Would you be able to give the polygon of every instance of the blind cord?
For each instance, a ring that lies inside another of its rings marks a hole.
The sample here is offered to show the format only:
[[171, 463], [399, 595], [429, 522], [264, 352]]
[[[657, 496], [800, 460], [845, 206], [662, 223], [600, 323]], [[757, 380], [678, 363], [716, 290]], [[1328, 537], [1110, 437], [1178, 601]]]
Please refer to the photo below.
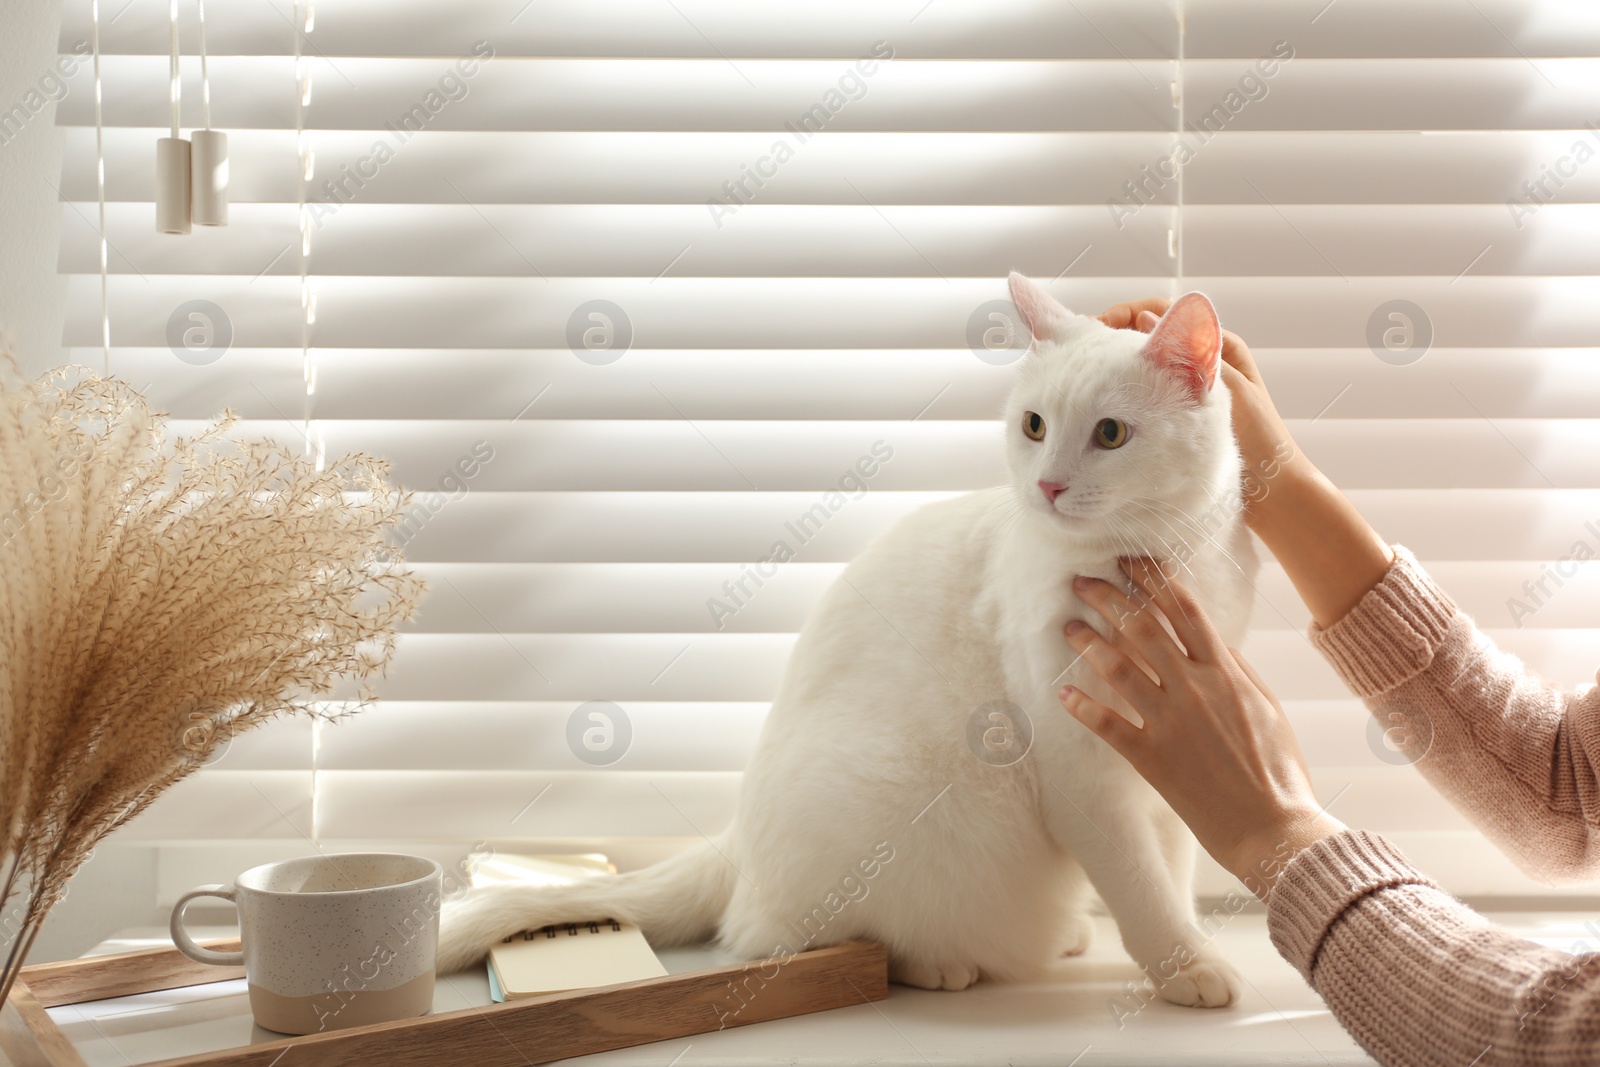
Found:
[[96, 162], [99, 232], [99, 256], [102, 315], [101, 328], [103, 355], [103, 373], [110, 375], [109, 299], [108, 292], [108, 245], [106, 229], [105, 158], [101, 65], [99, 0], [91, 0], [92, 47], [93, 51], [94, 109], [96, 132]]
[[177, 0], [169, 0], [170, 86], [169, 91], [171, 136], [174, 140], [179, 139], [181, 122], [181, 86], [179, 52], [178, 7]]
[[196, 0], [197, 6], [199, 58], [200, 58], [202, 103], [204, 127], [208, 132], [211, 128], [210, 98], [205, 29], [204, 0]]
[[[1177, 53], [1176, 72], [1177, 134], [1174, 147], [1175, 158], [1182, 159], [1181, 147], [1185, 129], [1184, 117], [1186, 113], [1185, 59], [1186, 53], [1186, 15], [1183, 0], [1177, 0]], [[1180, 162], [1176, 169], [1176, 205], [1174, 215], [1175, 275], [1172, 299], [1185, 293], [1184, 282], [1185, 267], [1184, 258], [1184, 173], [1187, 167]]]

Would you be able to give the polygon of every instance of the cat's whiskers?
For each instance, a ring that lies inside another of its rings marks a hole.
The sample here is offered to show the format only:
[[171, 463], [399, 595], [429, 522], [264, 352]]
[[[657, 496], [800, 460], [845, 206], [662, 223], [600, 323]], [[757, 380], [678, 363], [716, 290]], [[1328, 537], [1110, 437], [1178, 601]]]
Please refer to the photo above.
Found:
[[[1180, 508], [1166, 501], [1150, 498], [1130, 498], [1129, 503], [1142, 507], [1154, 515], [1176, 533], [1176, 530], [1164, 515], [1152, 505], [1159, 504], [1177, 513], [1175, 517], [1184, 525], [1213, 547], [1237, 570], [1242, 574], [1247, 573], [1239, 562], [1216, 537]], [[1193, 552], [1195, 547], [1180, 536], [1178, 541]]]
[[1123, 531], [1129, 549], [1122, 554], [1132, 558], [1151, 555], [1152, 551], [1149, 542], [1153, 540], [1159, 546], [1162, 555], [1170, 555], [1173, 544], [1134, 516], [1127, 516], [1123, 518], [1108, 518], [1108, 523]]
[[[1170, 517], [1158, 510], [1147, 500], [1131, 497], [1128, 503], [1149, 513], [1166, 526], [1173, 536], [1175, 543], [1194, 551], [1194, 547], [1185, 535], [1185, 531], [1205, 537], [1204, 531], [1190, 520], [1188, 516], [1178, 509], [1179, 514]], [[1179, 526], [1174, 526], [1172, 518], [1177, 520]], [[1136, 516], [1128, 516], [1131, 520]]]
[[[1171, 552], [1173, 545], [1145, 526], [1146, 531], [1151, 536], [1162, 542], [1167, 551], [1166, 556], [1177, 564], [1191, 579], [1198, 579], [1195, 573], [1189, 565], [1188, 559], [1193, 557], [1191, 553], [1187, 558], [1182, 558], [1180, 554]], [[1142, 527], [1144, 522], [1133, 516], [1127, 516], [1130, 521], [1138, 522]]]
[[[1202, 539], [1216, 549], [1221, 557], [1228, 561], [1241, 574], [1245, 577], [1246, 581], [1250, 581], [1250, 575], [1229, 550], [1222, 548], [1222, 542], [1215, 537], [1198, 526], [1194, 526], [1195, 533], [1199, 534]], [[1166, 522], [1166, 518], [1146, 502], [1138, 501], [1129, 501], [1141, 506], [1168, 526], [1168, 530], [1174, 530], [1170, 522]], [[1190, 577], [1195, 577], [1194, 568], [1190, 568], [1186, 560], [1180, 560], [1175, 552], [1172, 559], [1186, 570]], [[1179, 537], [1178, 543], [1189, 550], [1186, 558], [1195, 558], [1195, 553], [1194, 545], [1190, 544], [1183, 537]], [[1164, 501], [1157, 501], [1176, 510], [1182, 515], [1182, 510], [1172, 504], [1168, 504]], [[1144, 521], [1134, 515], [1127, 515], [1134, 522], [1138, 522], [1144, 525]], [[1186, 522], [1192, 525], [1192, 520], [1187, 520], [1187, 517], [1181, 517], [1178, 522]], [[1254, 582], [1251, 582], [1251, 587], [1254, 587]], [[1154, 530], [1149, 533], [1155, 534]]]
[[[1153, 536], [1152, 531], [1135, 529], [1113, 513], [1105, 517], [1105, 523], [1112, 535], [1115, 542], [1119, 557], [1127, 557], [1132, 558], [1149, 554], [1150, 548], [1145, 542], [1147, 536]], [[1166, 547], [1165, 539], [1156, 536], [1156, 541]]]
[[1154, 540], [1161, 545], [1163, 558], [1173, 560], [1183, 565], [1184, 558], [1192, 558], [1192, 553], [1177, 550], [1188, 547], [1185, 542], [1170, 540], [1149, 526], [1147, 522], [1138, 516], [1128, 516], [1126, 521], [1137, 527], [1144, 536]]
[[1211, 537], [1211, 531], [1194, 515], [1169, 501], [1150, 497], [1130, 498], [1130, 502], [1162, 517], [1164, 522], [1169, 518], [1174, 518], [1184, 526], [1203, 538]]
[[1005, 493], [1000, 504], [999, 520], [1003, 528], [1009, 528], [1019, 522], [1030, 509], [1015, 491]]
[[[1163, 549], [1162, 555], [1175, 559], [1192, 580], [1196, 577], [1186, 561], [1177, 559], [1177, 555], [1171, 552], [1173, 545], [1153, 530], [1133, 516], [1128, 516], [1123, 519], [1108, 517], [1108, 525], [1125, 532], [1129, 529], [1125, 522], [1138, 522], [1138, 529], [1125, 535], [1127, 540], [1132, 542], [1133, 550], [1122, 553], [1130, 557], [1147, 556], [1152, 554], [1145, 546], [1145, 538], [1153, 538]], [[1130, 596], [1141, 609], [1148, 603], [1147, 597], [1136, 585], [1130, 592]]]
[[[1137, 523], [1153, 537], [1162, 542], [1166, 550], [1163, 555], [1174, 562], [1193, 580], [1198, 581], [1198, 576], [1190, 565], [1188, 561], [1196, 557], [1193, 548], [1185, 541], [1180, 540], [1176, 545], [1190, 550], [1186, 552], [1173, 552], [1174, 542], [1169, 542], [1148, 526], [1146, 522], [1137, 516], [1125, 516], [1129, 521]], [[1237, 561], [1217, 544], [1218, 552], [1238, 567]]]
[[[1152, 549], [1150, 543], [1151, 539], [1164, 550], [1161, 554], [1170, 554], [1171, 543], [1142, 523], [1137, 528], [1128, 522], [1134, 517], [1119, 518], [1115, 516], [1107, 516], [1107, 524], [1119, 542], [1118, 556], [1124, 558], [1136, 558], [1152, 555]], [[1131, 593], [1136, 603], [1143, 603], [1143, 596], [1136, 587]]]

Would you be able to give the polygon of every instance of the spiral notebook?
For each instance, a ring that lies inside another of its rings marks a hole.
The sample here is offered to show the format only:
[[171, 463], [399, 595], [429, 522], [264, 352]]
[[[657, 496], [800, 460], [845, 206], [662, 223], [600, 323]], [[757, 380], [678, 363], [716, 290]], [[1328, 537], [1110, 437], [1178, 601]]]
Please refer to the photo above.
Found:
[[667, 972], [636, 925], [609, 920], [555, 925], [521, 933], [490, 949], [488, 966], [491, 992], [496, 1002], [664, 976]]
[[[605, 920], [550, 926], [516, 935], [491, 949], [487, 969], [491, 995], [496, 1002], [576, 989], [590, 988], [667, 974], [636, 925]], [[471, 874], [474, 886], [497, 884], [562, 885], [616, 874], [616, 867], [600, 854], [531, 856], [499, 854], [484, 858]]]

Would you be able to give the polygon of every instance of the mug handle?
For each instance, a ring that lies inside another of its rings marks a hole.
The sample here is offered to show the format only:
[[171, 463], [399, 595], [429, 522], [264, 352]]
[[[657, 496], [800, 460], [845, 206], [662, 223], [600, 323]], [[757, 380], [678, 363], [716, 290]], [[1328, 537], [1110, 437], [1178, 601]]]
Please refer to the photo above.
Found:
[[172, 912], [169, 927], [174, 944], [182, 954], [194, 961], [206, 964], [225, 966], [243, 966], [244, 959], [242, 951], [220, 952], [200, 946], [191, 939], [183, 925], [183, 914], [188, 903], [195, 898], [203, 896], [216, 896], [235, 903], [234, 887], [217, 884], [210, 884], [197, 887], [183, 894], [176, 903]]

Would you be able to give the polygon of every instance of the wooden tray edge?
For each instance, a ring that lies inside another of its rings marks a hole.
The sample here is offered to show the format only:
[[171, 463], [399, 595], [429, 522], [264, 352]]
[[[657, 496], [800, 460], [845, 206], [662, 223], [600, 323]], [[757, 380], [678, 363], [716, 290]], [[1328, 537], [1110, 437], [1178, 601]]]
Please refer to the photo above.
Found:
[[[434, 1067], [465, 1062], [484, 1067], [523, 1065], [637, 1045], [884, 999], [887, 995], [887, 949], [875, 942], [855, 941], [794, 954], [597, 988], [536, 997], [160, 1060], [145, 1067], [270, 1067], [292, 1050], [324, 1067], [382, 1062], [400, 1067]], [[51, 986], [52, 1005], [225, 980], [237, 969], [194, 964], [173, 949], [152, 949], [25, 968]], [[26, 999], [6, 1008], [7, 1019], [0, 1020], [0, 1048], [10, 1039], [28, 1059], [12, 1058], [19, 1067], [84, 1067], [83, 1059], [47, 1013], [32, 988], [19, 981], [16, 987]], [[96, 975], [109, 965], [110, 977]]]
[[19, 977], [0, 1013], [0, 1047], [12, 1067], [86, 1067], [85, 1062], [65, 1034], [48, 1014], [25, 980]]
[[[173, 947], [162, 947], [32, 965], [22, 968], [21, 975], [44, 1008], [161, 990], [244, 978], [244, 968], [208, 965], [190, 960]], [[199, 941], [203, 946], [222, 951], [238, 951], [240, 946], [239, 938]]]

